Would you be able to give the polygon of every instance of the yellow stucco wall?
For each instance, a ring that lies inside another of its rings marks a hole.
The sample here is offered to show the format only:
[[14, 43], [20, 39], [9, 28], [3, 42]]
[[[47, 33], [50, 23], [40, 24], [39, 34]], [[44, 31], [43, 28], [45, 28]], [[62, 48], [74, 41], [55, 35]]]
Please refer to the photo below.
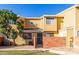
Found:
[[[36, 27], [42, 29], [44, 30], [42, 31], [46, 31], [49, 32], [49, 31], [54, 33], [54, 36], [60, 37], [59, 33], [59, 29], [60, 31], [62, 29], [64, 24], [63, 17], [54, 17], [54, 22], [51, 26], [51, 24], [46, 24], [46, 17], [44, 17], [40, 19], [27, 19], [26, 22], [29, 21], [30, 22], [34, 22], [32, 23], [36, 24]], [[53, 16], [52, 15], [52, 17], [53, 17]]]
[[44, 31], [57, 31], [57, 19], [54, 19], [54, 23], [52, 24], [46, 24], [46, 18], [44, 18]]
[[44, 23], [43, 19], [38, 19], [40, 20], [37, 19], [35, 20], [29, 20], [29, 21], [34, 23], [35, 25], [36, 23], [36, 27], [41, 29], [45, 28], [42, 26], [44, 25], [43, 21]]
[[[30, 21], [28, 22], [32, 22], [37, 25], [36, 26], [36, 27], [42, 29], [44, 31], [57, 31], [57, 20], [56, 18], [53, 25], [50, 25], [46, 24], [46, 18], [42, 17], [44, 18], [38, 19], [33, 20], [35, 19], [26, 19]], [[27, 21], [26, 20], [26, 22], [27, 22]]]
[[[58, 17], [56, 18], [57, 24], [57, 30], [54, 34], [54, 36], [59, 37], [60, 37], [59, 33], [60, 31], [63, 27], [64, 22], [63, 21], [63, 17]], [[62, 35], [63, 35], [63, 34], [62, 33]]]

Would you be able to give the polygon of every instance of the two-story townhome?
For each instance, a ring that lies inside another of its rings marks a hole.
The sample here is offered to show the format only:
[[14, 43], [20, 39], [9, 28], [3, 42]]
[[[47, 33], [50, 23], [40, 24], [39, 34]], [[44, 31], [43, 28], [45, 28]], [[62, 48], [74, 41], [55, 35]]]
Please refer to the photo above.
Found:
[[45, 15], [41, 17], [29, 17], [23, 18], [25, 17], [20, 17], [19, 20], [23, 20], [24, 22], [24, 34], [23, 35], [24, 39], [29, 43], [26, 45], [34, 45], [34, 47], [43, 47], [47, 48], [48, 47], [52, 47], [65, 46], [66, 42], [65, 37], [61, 37], [58, 35], [59, 31], [60, 28], [61, 30], [62, 25], [62, 21], [63, 17], [52, 15]]
[[35, 47], [35, 48], [38, 47], [48, 48], [57, 47], [70, 47], [68, 48], [73, 47], [77, 47], [78, 49], [79, 45], [79, 5], [75, 5], [71, 7], [70, 7], [67, 9], [55, 15], [44, 15], [40, 17], [20, 17], [19, 15], [18, 19], [23, 21], [24, 22], [23, 26], [24, 24], [23, 37], [24, 39], [19, 40], [21, 39], [19, 39], [20, 37], [17, 39], [15, 41], [17, 45], [21, 43], [21, 45], [25, 43], [27, 44], [25, 45], [31, 45]]

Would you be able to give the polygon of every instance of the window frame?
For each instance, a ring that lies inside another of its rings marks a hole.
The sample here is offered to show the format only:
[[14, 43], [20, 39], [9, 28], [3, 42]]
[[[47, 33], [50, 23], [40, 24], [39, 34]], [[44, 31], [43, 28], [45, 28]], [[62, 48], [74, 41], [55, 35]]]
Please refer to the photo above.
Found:
[[79, 38], [79, 31], [77, 31], [77, 35]]
[[54, 37], [54, 33], [45, 33], [45, 36], [48, 37]]
[[46, 24], [49, 25], [53, 25], [55, 21], [55, 19], [53, 18], [46, 18]]

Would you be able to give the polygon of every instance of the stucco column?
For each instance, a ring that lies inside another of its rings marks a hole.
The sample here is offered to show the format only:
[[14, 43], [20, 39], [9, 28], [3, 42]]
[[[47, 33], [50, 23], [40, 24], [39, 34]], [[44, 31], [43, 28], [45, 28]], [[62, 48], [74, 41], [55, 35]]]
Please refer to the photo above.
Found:
[[37, 33], [32, 33], [33, 44], [34, 48], [37, 48]]

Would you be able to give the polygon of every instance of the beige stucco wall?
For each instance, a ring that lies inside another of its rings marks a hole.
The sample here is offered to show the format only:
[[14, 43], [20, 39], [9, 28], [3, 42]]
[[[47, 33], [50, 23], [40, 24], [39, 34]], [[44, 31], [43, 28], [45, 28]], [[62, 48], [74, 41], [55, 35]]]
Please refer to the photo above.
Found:
[[78, 7], [74, 9], [76, 10], [76, 15], [75, 19], [76, 17], [75, 26], [75, 46], [78, 47], [79, 47], [79, 37], [77, 35], [77, 31], [79, 31], [79, 7]]
[[[75, 14], [76, 16], [75, 11], [76, 13], [75, 8], [72, 8], [68, 9], [63, 12], [57, 15], [60, 16], [64, 17], [63, 21], [63, 25], [61, 29], [59, 31], [59, 35], [64, 34], [62, 35], [67, 37], [67, 41], [66, 39], [67, 42], [66, 42], [68, 46], [70, 44], [69, 40], [70, 41], [69, 37], [72, 36], [74, 37], [74, 33], [75, 25]], [[71, 28], [72, 26], [73, 29], [72, 34], [69, 35], [68, 31], [67, 33], [67, 28]]]
[[67, 47], [75, 46], [74, 45], [74, 28], [72, 27], [70, 28], [68, 28], [67, 31]]
[[64, 20], [63, 28], [74, 26], [75, 16], [75, 8], [74, 8], [67, 10], [64, 12], [58, 15], [60, 16], [64, 16], [63, 22]]
[[[71, 8], [73, 9], [65, 10], [67, 11], [63, 12], [57, 16], [61, 16], [65, 18], [61, 20], [63, 20], [62, 27], [60, 30], [59, 35], [60, 33], [60, 37], [62, 33], [64, 35], [62, 36], [67, 36], [67, 27], [75, 27], [74, 23], [75, 19], [75, 8]], [[72, 33], [72, 35], [73, 35], [73, 34]]]
[[76, 10], [76, 15], [75, 19], [76, 17], [75, 24], [75, 28], [76, 30], [75, 29], [76, 33], [75, 35], [77, 36], [77, 31], [79, 31], [79, 8], [75, 8]]
[[78, 29], [79, 27], [79, 7], [74, 9], [76, 9], [76, 29]]

